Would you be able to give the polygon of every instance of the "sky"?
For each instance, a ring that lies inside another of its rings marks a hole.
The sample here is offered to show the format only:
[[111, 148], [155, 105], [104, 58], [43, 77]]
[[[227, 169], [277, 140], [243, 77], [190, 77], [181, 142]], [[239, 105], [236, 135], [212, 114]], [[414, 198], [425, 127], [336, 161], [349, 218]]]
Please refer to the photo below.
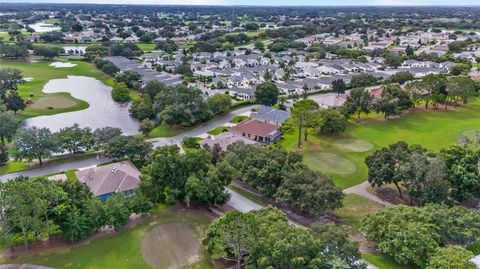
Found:
[[254, 5], [277, 6], [334, 6], [365, 5], [380, 5], [387, 6], [391, 5], [396, 6], [425, 5], [448, 5], [465, 6], [480, 5], [480, 0], [332, 0], [250, 0], [9, 0], [4, 1], [7, 2], [19, 2], [42, 3], [86, 3], [109, 4], [139, 4], [170, 5]]

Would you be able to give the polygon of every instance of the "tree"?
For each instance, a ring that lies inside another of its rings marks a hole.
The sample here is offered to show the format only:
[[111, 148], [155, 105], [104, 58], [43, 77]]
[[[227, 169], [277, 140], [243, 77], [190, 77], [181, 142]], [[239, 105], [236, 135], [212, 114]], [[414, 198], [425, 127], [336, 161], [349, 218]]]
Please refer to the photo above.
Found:
[[255, 41], [254, 44], [254, 48], [261, 51], [264, 51], [265, 47], [265, 46], [264, 42], [260, 41]]
[[469, 99], [475, 96], [476, 94], [475, 82], [469, 77], [464, 77], [458, 76], [460, 77], [452, 77], [448, 78], [447, 84], [448, 90], [448, 94], [450, 98], [459, 98], [462, 100], [463, 104], [467, 104]]
[[284, 173], [282, 183], [277, 190], [274, 197], [279, 201], [292, 205], [301, 210], [302, 212], [313, 215], [320, 215], [324, 213], [328, 210], [331, 210], [342, 207], [343, 194], [340, 188], [336, 187], [331, 179], [325, 175], [310, 169], [306, 166], [302, 164], [295, 164], [291, 170]]
[[34, 54], [40, 56], [41, 56], [46, 59], [51, 60], [56, 57], [57, 57], [62, 53], [64, 52], [63, 48], [48, 46], [34, 46]]
[[399, 67], [402, 63], [402, 58], [398, 55], [393, 54], [389, 54], [385, 56], [385, 63], [390, 67], [395, 68]]
[[139, 130], [144, 136], [148, 136], [151, 131], [153, 130], [154, 126], [153, 122], [150, 119], [146, 118], [145, 119], [144, 118], [140, 124], [139, 129]]
[[6, 140], [11, 140], [13, 137], [18, 127], [18, 124], [13, 116], [6, 112], [0, 112], [0, 140], [2, 145], [5, 146], [6, 142]]
[[21, 160], [26, 159], [27, 161], [31, 161], [34, 159], [38, 159], [40, 165], [44, 164], [43, 163], [43, 159], [51, 156], [51, 155], [59, 150], [58, 143], [55, 137], [48, 128], [28, 127], [30, 128], [22, 128], [18, 130], [15, 136], [15, 140], [13, 150], [13, 155], [16, 160]]
[[59, 143], [61, 149], [69, 151], [71, 153], [76, 153], [87, 150], [91, 149], [94, 145], [95, 141], [93, 133], [89, 127], [83, 128], [78, 127], [80, 126], [76, 122], [73, 126], [60, 129], [56, 134], [56, 138]]
[[103, 58], [107, 56], [108, 56], [108, 47], [101, 45], [90, 45], [85, 49], [85, 53], [83, 55], [87, 60], [92, 61], [96, 58]]
[[374, 107], [376, 112], [378, 113], [382, 113], [384, 114], [384, 118], [386, 119], [390, 116], [394, 115], [398, 115], [400, 112], [399, 104], [399, 100], [393, 96], [389, 95], [385, 95], [379, 100], [377, 102]]
[[327, 109], [319, 111], [319, 115], [317, 119], [316, 125], [320, 133], [333, 134], [345, 131], [348, 122], [346, 117], [337, 109], [331, 108], [332, 109]]
[[464, 201], [473, 195], [476, 196], [480, 195], [480, 183], [478, 161], [480, 158], [480, 150], [476, 149], [463, 147], [459, 145], [454, 145], [447, 148], [442, 148], [440, 151], [441, 156], [444, 158], [445, 162], [447, 179], [450, 183], [451, 187], [450, 194], [452, 198], [460, 202]]
[[397, 83], [401, 85], [409, 81], [414, 80], [414, 77], [410, 72], [406, 71], [400, 71], [402, 72], [398, 72], [389, 77], [389, 82], [393, 83]]
[[202, 243], [206, 246], [207, 250], [211, 252], [214, 258], [221, 258], [226, 261], [232, 261], [236, 264], [235, 268], [238, 269], [242, 268], [242, 263], [247, 255], [254, 251], [258, 237], [258, 230], [254, 215], [237, 211], [230, 211], [212, 222], [206, 232], [206, 237]]
[[351, 90], [349, 95], [347, 97], [345, 104], [347, 111], [351, 114], [357, 114], [357, 118], [360, 119], [361, 112], [362, 113], [368, 114], [369, 113], [372, 106], [373, 99], [373, 95], [371, 95], [368, 91], [363, 88], [356, 88]]
[[123, 83], [125, 86], [129, 88], [133, 88], [134, 83], [140, 81], [141, 77], [141, 76], [138, 72], [134, 71], [127, 70], [127, 71], [120, 72], [115, 75], [115, 81], [118, 83]]
[[0, 71], [0, 100], [4, 100], [8, 92], [16, 92], [18, 89], [18, 85], [22, 83], [23, 81], [22, 71], [20, 69], [12, 68], [1, 68]]
[[132, 105], [130, 106], [129, 111], [131, 116], [140, 120], [149, 119], [153, 118], [154, 116], [153, 104], [149, 95], [146, 94], [141, 98], [133, 101]]
[[133, 213], [145, 215], [146, 214], [151, 210], [152, 206], [150, 202], [146, 196], [138, 189], [135, 189], [134, 194], [128, 199], [130, 211]]
[[387, 97], [387, 99], [394, 99], [398, 100], [398, 106], [399, 110], [405, 110], [410, 108], [413, 107], [413, 103], [410, 97], [407, 92], [402, 89], [398, 84], [389, 84], [385, 85], [381, 95], [382, 98]]
[[109, 141], [104, 145], [104, 154], [106, 157], [120, 159], [124, 158], [128, 158], [133, 161], [136, 165], [141, 166], [145, 163], [152, 148], [152, 144], [142, 139], [131, 136], [125, 136], [121, 135], [115, 137]]
[[113, 100], [117, 102], [127, 102], [131, 100], [127, 86], [123, 83], [115, 83], [111, 93]]
[[106, 200], [105, 205], [106, 225], [112, 226], [116, 231], [122, 226], [127, 223], [131, 213], [129, 209], [128, 202], [126, 198], [123, 193], [115, 193]]
[[188, 149], [185, 154], [180, 154], [178, 146], [167, 146], [158, 149], [153, 152], [151, 159], [151, 163], [142, 170], [142, 179], [140, 187], [150, 200], [154, 202], [160, 202], [173, 203], [177, 201], [185, 201], [188, 205], [192, 202], [196, 202], [208, 205], [223, 204], [228, 200], [229, 196], [224, 187], [229, 184], [231, 178], [226, 178], [222, 177], [218, 170], [211, 164], [211, 156], [205, 149]]
[[445, 162], [440, 156], [430, 156], [427, 152], [419, 153], [415, 152], [408, 157], [408, 160], [400, 165], [399, 171], [404, 179], [404, 183], [409, 195], [411, 203], [413, 203], [422, 206], [428, 203], [444, 203], [448, 201], [450, 185], [446, 178]]
[[362, 74], [354, 75], [351, 80], [350, 85], [353, 88], [362, 88], [372, 86], [376, 84], [377, 82], [377, 78], [370, 74], [364, 73], [360, 73]]
[[368, 181], [372, 187], [378, 187], [387, 184], [395, 184], [399, 193], [400, 197], [402, 197], [402, 193], [399, 184], [404, 179], [396, 176], [401, 163], [402, 163], [408, 158], [411, 153], [408, 144], [403, 141], [399, 141], [399, 142], [383, 148], [376, 151], [365, 159], [365, 163], [368, 168]]
[[227, 112], [231, 107], [232, 105], [231, 97], [229, 95], [225, 94], [215, 94], [213, 95], [208, 97], [207, 101], [206, 101], [209, 108], [212, 112], [215, 116], [216, 115]]
[[122, 132], [119, 128], [109, 127], [102, 127], [104, 128], [99, 128], [95, 130], [93, 134], [95, 141], [95, 146], [97, 147], [101, 147], [106, 144], [112, 139], [122, 134]]
[[453, 268], [460, 269], [475, 269], [476, 267], [470, 260], [474, 256], [472, 252], [458, 246], [449, 246], [444, 248], [438, 248], [436, 252], [432, 256], [427, 264], [426, 269], [449, 269]]
[[6, 165], [7, 164], [9, 159], [7, 150], [6, 146], [2, 145], [0, 145], [0, 166]]
[[332, 87], [333, 91], [337, 93], [337, 95], [344, 94], [347, 88], [347, 87], [343, 79], [339, 79], [332, 81]]
[[297, 147], [301, 147], [302, 133], [302, 129], [304, 126], [304, 138], [306, 142], [308, 138], [308, 127], [311, 127], [314, 119], [315, 112], [319, 109], [319, 105], [311, 99], [303, 99], [293, 104], [292, 113], [292, 118], [294, 122], [298, 125], [299, 133]]
[[436, 253], [439, 246], [458, 245], [467, 245], [471, 244], [480, 237], [479, 226], [480, 215], [472, 210], [461, 207], [449, 207], [445, 205], [428, 205], [424, 207], [412, 207], [400, 205], [396, 206], [387, 207], [377, 212], [369, 214], [363, 221], [362, 226], [362, 230], [366, 235], [368, 239], [376, 241], [379, 251], [393, 257], [395, 261], [404, 264], [414, 264], [423, 268], [429, 262], [429, 258]]
[[6, 109], [10, 111], [14, 111], [14, 115], [15, 114], [20, 110], [24, 110], [26, 107], [26, 105], [23, 99], [18, 94], [16, 91], [12, 91], [8, 92], [4, 100], [5, 105]]
[[185, 136], [182, 141], [182, 146], [185, 148], [191, 148], [196, 149], [200, 148], [200, 144], [198, 143], [196, 138], [194, 137]]
[[442, 75], [431, 74], [426, 76], [422, 79], [421, 85], [421, 89], [423, 90], [423, 95], [425, 102], [425, 108], [428, 109], [429, 101], [433, 101], [435, 105], [439, 100], [444, 99], [444, 95], [446, 95], [446, 78]]
[[60, 189], [56, 183], [45, 178], [33, 178], [20, 177], [0, 184], [0, 209], [2, 212], [3, 228], [14, 233], [19, 230], [23, 238], [27, 252], [29, 247], [28, 240], [29, 236], [33, 236], [37, 237], [42, 234], [51, 235], [52, 231], [56, 230], [55, 224], [47, 217], [55, 211], [60, 202], [66, 198], [66, 194]]
[[257, 85], [255, 92], [255, 99], [256, 99], [258, 103], [268, 106], [272, 106], [276, 104], [277, 102], [278, 97], [279, 93], [278, 89], [275, 84], [274, 84], [270, 82], [265, 82]]

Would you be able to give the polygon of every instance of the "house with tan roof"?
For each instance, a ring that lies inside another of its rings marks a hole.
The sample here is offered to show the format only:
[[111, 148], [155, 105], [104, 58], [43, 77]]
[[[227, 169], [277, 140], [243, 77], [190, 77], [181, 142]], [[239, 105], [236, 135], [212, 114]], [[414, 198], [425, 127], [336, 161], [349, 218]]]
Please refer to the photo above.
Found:
[[114, 193], [123, 193], [128, 196], [132, 194], [134, 189], [137, 188], [140, 182], [140, 172], [132, 162], [128, 161], [121, 161], [123, 162], [114, 163], [103, 166], [95, 167], [82, 170], [75, 173], [78, 179], [81, 183], [86, 184], [94, 195], [104, 201]]
[[280, 139], [281, 137], [280, 127], [274, 124], [269, 123], [262, 121], [254, 119], [250, 119], [242, 122], [237, 125], [230, 128], [229, 132], [254, 141], [265, 143], [274, 143]]

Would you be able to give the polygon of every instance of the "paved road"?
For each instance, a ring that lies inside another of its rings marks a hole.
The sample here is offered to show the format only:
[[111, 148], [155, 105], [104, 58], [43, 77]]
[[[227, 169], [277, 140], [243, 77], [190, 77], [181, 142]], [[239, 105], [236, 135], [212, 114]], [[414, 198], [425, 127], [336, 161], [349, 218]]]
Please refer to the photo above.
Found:
[[384, 200], [369, 192], [368, 191], [367, 189], [369, 186], [368, 180], [364, 182], [346, 189], [344, 189], [344, 193], [348, 194], [353, 193], [359, 195], [376, 202], [385, 206], [389, 206], [393, 205], [389, 202]]
[[39, 176], [57, 173], [64, 172], [62, 171], [88, 167], [107, 162], [111, 161], [113, 159], [101, 157], [97, 159], [96, 157], [92, 157], [85, 159], [79, 160], [57, 164], [51, 165], [47, 165], [43, 167], [39, 168], [11, 173], [10, 174], [0, 175], [0, 182], [4, 182], [8, 180], [12, 179], [18, 176], [26, 176], [30, 177]]
[[232, 190], [228, 188], [226, 188], [227, 192], [229, 192], [231, 196], [229, 201], [227, 202], [227, 206], [228, 205], [236, 210], [244, 213], [253, 210], [257, 210], [263, 208], [262, 206], [243, 196]]
[[[258, 105], [253, 105], [241, 108], [240, 108], [208, 122], [203, 125], [188, 131], [182, 133], [176, 136], [167, 138], [163, 137], [148, 140], [153, 143], [155, 147], [181, 143], [184, 137], [189, 136], [193, 137], [201, 135], [217, 127], [227, 124], [230, 120], [239, 115], [248, 114], [253, 109], [258, 107]], [[95, 157], [85, 159], [72, 162], [67, 162], [59, 164], [51, 165], [39, 168], [28, 170], [2, 175], [0, 175], [0, 182], [4, 182], [21, 175], [30, 177], [35, 176], [39, 176], [63, 172], [63, 171], [88, 167], [111, 161], [111, 159], [102, 157], [98, 159]]]
[[148, 140], [153, 143], [155, 147], [157, 147], [174, 144], [180, 144], [184, 137], [195, 137], [200, 136], [213, 129], [220, 126], [225, 125], [232, 119], [237, 116], [244, 114], [249, 114], [251, 110], [260, 107], [257, 105], [250, 105], [252, 106], [243, 107], [228, 113], [218, 118], [213, 119], [202, 125], [193, 129], [184, 132], [178, 135], [171, 137], [161, 137]]

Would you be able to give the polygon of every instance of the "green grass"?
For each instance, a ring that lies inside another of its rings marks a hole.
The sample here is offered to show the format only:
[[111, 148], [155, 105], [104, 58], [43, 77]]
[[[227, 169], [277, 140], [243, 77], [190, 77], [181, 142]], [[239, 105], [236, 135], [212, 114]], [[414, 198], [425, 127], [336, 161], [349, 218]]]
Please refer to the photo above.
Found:
[[378, 255], [367, 253], [363, 253], [362, 256], [363, 259], [378, 267], [380, 269], [418, 269], [416, 268], [411, 266], [401, 265], [391, 260], [389, 257]]
[[77, 177], [75, 173], [78, 170], [68, 170], [63, 173], [66, 175], [66, 176], [68, 180], [77, 180]]
[[[133, 268], [137, 269], [152, 268], [143, 260], [141, 249], [141, 241], [143, 236], [152, 228], [160, 224], [171, 223], [184, 223], [190, 226], [199, 239], [203, 238], [205, 230], [211, 221], [211, 217], [202, 211], [176, 210], [163, 206], [154, 210], [152, 214], [145, 219], [127, 229], [123, 229], [116, 233], [102, 236], [95, 239], [88, 240], [84, 243], [72, 247], [68, 246], [56, 247], [55, 249], [45, 250], [30, 255], [12, 259], [4, 259], [0, 258], [0, 263], [25, 263], [72, 269], [81, 268], [113, 268], [122, 269]], [[185, 268], [194, 269], [214, 269], [207, 251], [202, 250], [203, 260]], [[159, 245], [159, 252], [163, 248]]]
[[24, 170], [28, 169], [28, 163], [25, 162], [9, 161], [6, 165], [2, 166], [0, 166], [0, 174], [6, 174]]
[[149, 137], [153, 138], [156, 137], [171, 137], [179, 134], [189, 129], [184, 128], [180, 129], [174, 129], [170, 126], [164, 123], [161, 123], [163, 124], [157, 126], [150, 132]]
[[218, 127], [217, 127], [207, 132], [207, 134], [213, 135], [217, 135], [228, 131], [228, 127], [224, 126], [220, 126]]
[[228, 188], [246, 198], [264, 207], [268, 206], [268, 203], [265, 202], [261, 199], [254, 195], [249, 192], [235, 186], [236, 185], [230, 184], [228, 187]]
[[157, 46], [153, 43], [140, 43], [136, 45], [143, 51], [150, 51], [155, 50], [155, 46]]
[[239, 123], [249, 118], [248, 116], [244, 116], [240, 115], [233, 118], [233, 119], [228, 122], [232, 123]]
[[361, 227], [362, 221], [365, 216], [369, 213], [379, 211], [383, 206], [366, 198], [356, 194], [347, 194], [343, 201], [343, 207], [334, 211], [336, 215], [344, 220], [345, 224], [349, 225], [352, 229], [353, 234], [358, 233]]
[[[401, 140], [405, 141], [411, 144], [419, 144], [430, 150], [437, 151], [443, 147], [449, 146], [458, 142], [459, 136], [466, 131], [479, 129], [480, 123], [480, 99], [476, 99], [467, 106], [450, 111], [439, 110], [415, 111], [405, 114], [396, 119], [383, 120], [380, 115], [372, 114], [360, 122], [350, 121], [344, 134], [332, 136], [328, 135], [314, 135], [310, 129], [309, 141], [305, 142], [301, 149], [296, 148], [298, 129], [294, 128], [286, 132], [283, 140], [279, 142], [282, 147], [304, 153], [304, 162], [314, 169], [323, 170], [322, 163], [325, 159], [325, 153], [331, 153], [333, 157], [342, 157], [355, 165], [356, 170], [323, 171], [330, 176], [339, 187], [346, 188], [361, 183], [367, 179], [367, 168], [363, 160], [375, 150]], [[338, 146], [345, 138], [352, 139], [360, 139], [373, 145], [372, 149], [362, 152], [355, 152], [348, 148]]]
[[[49, 115], [85, 109], [89, 106], [87, 102], [74, 98], [68, 93], [63, 93], [45, 94], [42, 90], [45, 84], [52, 79], [56, 79], [65, 78], [70, 75], [93, 77], [101, 81], [110, 86], [113, 86], [113, 78], [106, 75], [99, 70], [92, 64], [82, 61], [69, 61], [77, 65], [75, 67], [67, 68], [58, 68], [50, 67], [51, 62], [47, 61], [31, 62], [12, 62], [2, 61], [1, 63], [2, 67], [8, 67], [22, 69], [24, 77], [33, 77], [33, 80], [25, 83], [19, 86], [19, 94], [26, 100], [30, 98], [35, 101], [44, 96], [54, 97], [59, 96], [70, 99], [76, 102], [76, 105], [66, 108], [58, 108], [49, 110], [42, 108], [36, 108], [29, 106], [23, 111], [18, 112], [17, 119], [22, 120], [32, 117], [43, 115]], [[33, 97], [29, 97], [32, 93]]]

